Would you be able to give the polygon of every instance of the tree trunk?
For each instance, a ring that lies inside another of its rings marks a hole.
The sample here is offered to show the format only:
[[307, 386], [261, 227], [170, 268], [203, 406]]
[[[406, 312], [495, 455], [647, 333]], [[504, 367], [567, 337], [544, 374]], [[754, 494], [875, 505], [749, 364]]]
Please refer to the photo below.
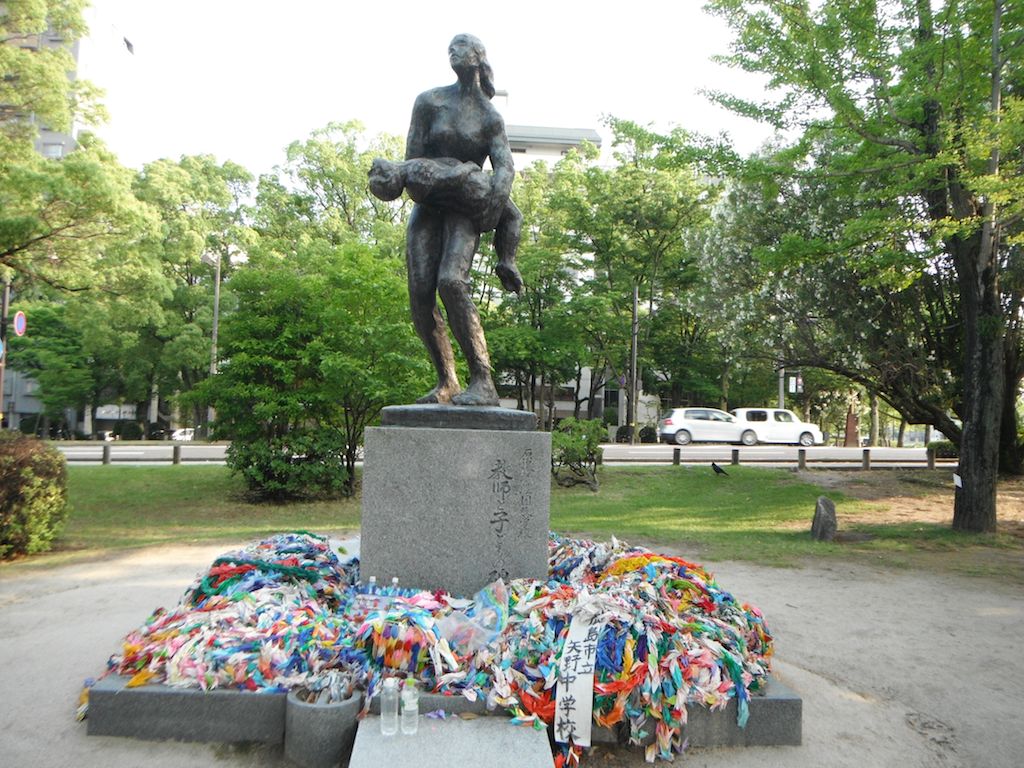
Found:
[[907, 425], [907, 421], [905, 418], [901, 418], [900, 424], [898, 432], [897, 447], [901, 448], [904, 447], [905, 433]]
[[1018, 436], [1019, 430], [1017, 411], [1017, 397], [1020, 384], [1020, 356], [1019, 341], [1013, 333], [1004, 340], [1004, 387], [1000, 428], [999, 468], [1002, 473], [1017, 475], [1024, 474], [1024, 453]]
[[582, 377], [583, 371], [582, 366], [577, 366], [577, 373], [575, 379], [574, 393], [573, 394], [574, 404], [573, 417], [578, 420], [580, 417], [581, 406], [585, 399], [580, 398], [580, 394], [582, 386]]
[[728, 411], [728, 403], [730, 383], [731, 366], [731, 362], [726, 362], [723, 367], [720, 379], [720, 390], [721, 394], [719, 408], [724, 411]]
[[877, 393], [870, 391], [869, 396], [870, 419], [869, 436], [868, 444], [873, 447], [879, 445], [879, 399]]
[[960, 446], [959, 474], [961, 482], [955, 493], [953, 528], [961, 531], [994, 532], [996, 528], [996, 497], [999, 461], [1000, 429], [1002, 417], [1005, 361], [1002, 342], [1003, 317], [996, 270], [997, 266], [991, 250], [982, 247], [985, 237], [983, 233], [969, 241], [975, 248], [965, 247], [966, 253], [958, 262], [965, 339], [963, 431]]
[[[961, 244], [962, 248], [955, 255], [960, 287], [965, 339], [964, 409], [959, 471], [961, 486], [956, 489], [953, 529], [976, 532], [994, 532], [996, 528], [996, 501], [1005, 374], [1004, 337], [1005, 323], [999, 286], [998, 230], [994, 200], [990, 197], [982, 205], [981, 232]], [[1000, 40], [1003, 3], [997, 0], [993, 4], [991, 51], [992, 60], [990, 113], [995, 122], [999, 122], [1001, 107], [1001, 71]], [[989, 159], [988, 175], [998, 177], [1000, 162], [999, 145], [994, 142]]]

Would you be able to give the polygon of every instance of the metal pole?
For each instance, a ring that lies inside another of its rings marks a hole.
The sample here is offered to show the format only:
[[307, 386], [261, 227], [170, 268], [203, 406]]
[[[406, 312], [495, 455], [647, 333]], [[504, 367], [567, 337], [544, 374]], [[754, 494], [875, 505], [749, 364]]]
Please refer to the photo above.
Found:
[[631, 346], [630, 363], [630, 393], [631, 413], [632, 417], [630, 421], [630, 443], [635, 445], [637, 441], [638, 404], [637, 399], [638, 392], [637, 371], [638, 343], [638, 285], [634, 280], [632, 303]]
[[740, 461], [739, 459], [740, 453], [739, 449], [734, 448], [731, 452], [731, 461], [732, 465], [739, 465]]
[[[212, 330], [211, 335], [211, 355], [209, 373], [211, 377], [217, 373], [218, 351], [219, 312], [220, 296], [221, 270], [222, 255], [218, 253], [215, 260], [215, 283]], [[210, 435], [210, 426], [216, 415], [213, 406], [208, 406], [206, 431], [208, 439]]]
[[785, 368], [780, 366], [778, 373], [778, 408], [783, 409], [785, 408]]
[[3, 349], [0, 359], [0, 429], [3, 425], [5, 401], [3, 397], [4, 389], [4, 381], [8, 355], [7, 333], [10, 293], [10, 277], [5, 275], [2, 296], [0, 300], [0, 345]]

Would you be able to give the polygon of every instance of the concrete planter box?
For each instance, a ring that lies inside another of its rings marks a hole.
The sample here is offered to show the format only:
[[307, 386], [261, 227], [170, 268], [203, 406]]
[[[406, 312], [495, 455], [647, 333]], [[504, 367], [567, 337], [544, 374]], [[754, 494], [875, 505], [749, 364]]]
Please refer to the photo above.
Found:
[[323, 704], [302, 702], [295, 691], [291, 691], [287, 697], [284, 741], [286, 758], [292, 763], [303, 768], [331, 768], [348, 765], [358, 725], [357, 716], [361, 708], [361, 696], [355, 696], [342, 702]]

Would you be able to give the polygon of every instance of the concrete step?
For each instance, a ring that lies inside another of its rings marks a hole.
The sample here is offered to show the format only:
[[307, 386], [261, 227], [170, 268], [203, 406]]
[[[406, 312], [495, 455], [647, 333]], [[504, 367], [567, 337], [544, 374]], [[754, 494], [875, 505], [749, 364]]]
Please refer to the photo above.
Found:
[[457, 717], [440, 720], [420, 716], [418, 730], [414, 735], [397, 734], [385, 737], [380, 731], [380, 717], [371, 715], [360, 722], [348, 768], [448, 768], [454, 765], [474, 765], [492, 768], [551, 768], [552, 756], [546, 731], [514, 726], [504, 717], [478, 717], [467, 720]]

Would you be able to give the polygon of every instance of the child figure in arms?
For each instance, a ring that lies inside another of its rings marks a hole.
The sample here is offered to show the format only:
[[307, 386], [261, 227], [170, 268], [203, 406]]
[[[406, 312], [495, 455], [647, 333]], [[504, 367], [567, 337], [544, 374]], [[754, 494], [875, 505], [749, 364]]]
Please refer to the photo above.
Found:
[[[396, 200], [405, 190], [414, 202], [428, 206], [462, 213], [470, 217], [482, 231], [486, 231], [482, 222], [491, 194], [491, 180], [489, 175], [473, 162], [463, 162], [453, 158], [417, 158], [401, 162], [378, 158], [373, 161], [369, 175], [369, 187], [373, 195], [384, 201]], [[520, 240], [523, 217], [517, 206], [509, 198], [494, 229], [494, 245], [498, 260], [495, 270], [505, 290], [519, 294], [522, 288], [522, 280], [514, 261]]]

